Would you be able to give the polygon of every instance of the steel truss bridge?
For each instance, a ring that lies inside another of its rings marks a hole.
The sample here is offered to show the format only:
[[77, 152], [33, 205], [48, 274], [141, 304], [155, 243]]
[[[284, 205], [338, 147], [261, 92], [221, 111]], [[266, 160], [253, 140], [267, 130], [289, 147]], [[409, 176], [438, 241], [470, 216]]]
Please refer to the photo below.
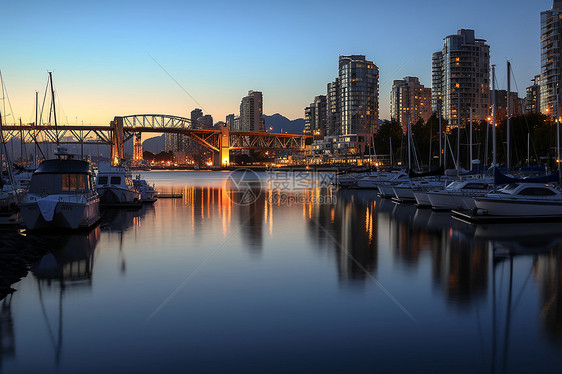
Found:
[[123, 146], [125, 142], [134, 137], [136, 154], [140, 148], [142, 154], [141, 133], [168, 133], [184, 135], [214, 152], [214, 166], [227, 166], [230, 162], [229, 151], [242, 149], [280, 151], [303, 151], [312, 143], [313, 137], [306, 135], [283, 134], [275, 133], [230, 131], [227, 125], [219, 129], [200, 129], [193, 125], [190, 119], [183, 117], [159, 114], [137, 114], [139, 115], [117, 116], [108, 126], [76, 125], [60, 125], [56, 127], [51, 124], [37, 125], [33, 124], [19, 125], [4, 125], [3, 130], [5, 142], [15, 137], [21, 138], [26, 143], [46, 141], [64, 143], [95, 144], [105, 144], [111, 146], [111, 153], [112, 163], [116, 164], [124, 157]]

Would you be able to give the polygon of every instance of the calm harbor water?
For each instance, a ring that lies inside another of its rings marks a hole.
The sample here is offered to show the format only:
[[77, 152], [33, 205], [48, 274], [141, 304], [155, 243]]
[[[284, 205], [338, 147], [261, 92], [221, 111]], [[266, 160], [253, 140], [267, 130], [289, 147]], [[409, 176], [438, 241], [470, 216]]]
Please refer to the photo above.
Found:
[[[561, 255], [562, 223], [471, 225], [453, 219], [448, 215], [379, 199], [373, 191], [335, 191], [313, 184], [267, 186], [248, 201], [236, 193], [228, 173], [195, 171], [153, 171], [142, 174], [162, 192], [183, 193], [183, 199], [162, 199], [137, 211], [107, 210], [100, 225], [88, 233], [51, 236], [0, 232], [1, 241], [45, 253], [13, 287], [17, 291], [0, 302], [0, 373], [196, 372], [284, 373], [459, 372], [558, 372], [562, 366], [562, 296]], [[273, 177], [259, 172], [263, 181]]]

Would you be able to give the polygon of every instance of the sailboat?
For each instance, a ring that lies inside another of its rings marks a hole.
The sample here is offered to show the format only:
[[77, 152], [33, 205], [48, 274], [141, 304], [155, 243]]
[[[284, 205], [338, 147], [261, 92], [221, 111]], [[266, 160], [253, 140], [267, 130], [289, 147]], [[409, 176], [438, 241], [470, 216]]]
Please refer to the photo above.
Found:
[[[71, 229], [88, 228], [98, 222], [101, 217], [100, 212], [100, 200], [93, 181], [93, 173], [88, 162], [81, 160], [75, 160], [72, 155], [68, 153], [66, 149], [59, 146], [55, 154], [57, 158], [43, 161], [33, 173], [29, 187], [29, 191], [20, 204], [20, 212], [27, 230], [56, 229]], [[49, 73], [49, 80], [51, 88], [52, 102], [56, 129], [56, 113], [53, 108], [55, 99], [51, 73]]]

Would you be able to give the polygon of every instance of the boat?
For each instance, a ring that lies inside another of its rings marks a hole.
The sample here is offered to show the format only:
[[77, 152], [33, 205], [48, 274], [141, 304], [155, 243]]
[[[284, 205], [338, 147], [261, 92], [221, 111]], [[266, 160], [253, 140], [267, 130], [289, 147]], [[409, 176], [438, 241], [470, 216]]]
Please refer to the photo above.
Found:
[[420, 179], [412, 180], [408, 182], [401, 183], [393, 187], [394, 195], [395, 195], [394, 199], [398, 202], [405, 203], [416, 203], [416, 198], [413, 192], [420, 191], [426, 191], [430, 189], [443, 188], [445, 181], [438, 178], [422, 178]]
[[20, 212], [24, 224], [28, 230], [57, 229], [76, 229], [92, 227], [100, 218], [100, 199], [93, 183], [93, 174], [88, 161], [76, 160], [63, 148], [59, 148], [56, 153], [57, 158], [43, 161], [33, 173], [28, 192], [23, 198], [20, 204]]
[[122, 166], [112, 166], [108, 163], [100, 163], [98, 169], [96, 181], [96, 187], [100, 197], [101, 204], [105, 206], [110, 206], [139, 207], [142, 203], [141, 194], [134, 186], [131, 172], [126, 168]]
[[511, 183], [498, 190], [481, 197], [474, 198], [476, 208], [475, 212], [477, 216], [493, 217], [514, 218], [520, 219], [523, 218], [531, 219], [536, 218], [562, 218], [562, 194], [560, 190], [548, 184], [534, 183]]
[[153, 185], [148, 184], [146, 180], [142, 179], [140, 175], [137, 175], [133, 182], [134, 187], [140, 192], [141, 196], [141, 201], [144, 203], [154, 203], [158, 198], [158, 193]]
[[493, 189], [493, 180], [490, 178], [469, 178], [464, 180], [455, 181], [449, 184], [445, 189], [441, 190], [427, 191], [427, 198], [433, 210], [439, 211], [454, 210], [471, 210], [475, 208], [474, 198], [488, 194]]

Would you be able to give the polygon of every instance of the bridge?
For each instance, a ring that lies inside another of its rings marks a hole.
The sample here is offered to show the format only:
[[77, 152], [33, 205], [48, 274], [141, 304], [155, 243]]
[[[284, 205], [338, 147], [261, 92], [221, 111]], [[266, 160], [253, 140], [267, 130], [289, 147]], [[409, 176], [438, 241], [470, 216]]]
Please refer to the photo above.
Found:
[[14, 137], [19, 137], [25, 142], [36, 142], [47, 141], [63, 143], [98, 144], [106, 144], [111, 146], [111, 154], [112, 164], [116, 164], [124, 157], [123, 144], [131, 138], [135, 139], [135, 154], [143, 147], [140, 143], [142, 133], [169, 133], [185, 135], [213, 152], [214, 166], [228, 166], [230, 162], [229, 151], [241, 149], [278, 151], [304, 151], [308, 145], [312, 144], [313, 136], [303, 135], [256, 132], [231, 131], [226, 124], [220, 129], [199, 129], [194, 127], [190, 119], [182, 117], [160, 114], [136, 114], [138, 115], [117, 116], [110, 122], [109, 126], [75, 125], [63, 125], [55, 126], [51, 124], [37, 125], [33, 124], [15, 125], [4, 125], [3, 129], [5, 142]]

